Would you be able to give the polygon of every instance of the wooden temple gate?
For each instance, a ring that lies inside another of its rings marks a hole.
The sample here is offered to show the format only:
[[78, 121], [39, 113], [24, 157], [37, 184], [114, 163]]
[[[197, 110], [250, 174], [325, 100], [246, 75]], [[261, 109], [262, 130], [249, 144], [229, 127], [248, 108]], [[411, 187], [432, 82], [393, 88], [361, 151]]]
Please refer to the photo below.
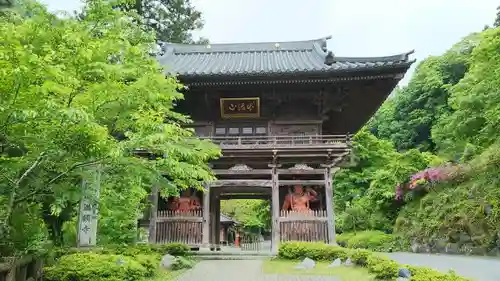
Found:
[[[163, 44], [158, 58], [160, 63], [175, 74], [186, 87], [183, 100], [177, 103], [176, 110], [192, 117], [195, 122], [189, 125], [198, 137], [210, 140], [222, 148], [222, 157], [210, 163], [218, 181], [207, 184], [204, 192], [198, 192], [193, 196], [185, 194], [176, 199], [159, 200], [157, 190], [153, 190], [152, 212], [149, 218], [149, 239], [153, 243], [181, 242], [200, 247], [218, 248], [220, 244], [220, 200], [235, 199], [265, 199], [271, 201], [272, 225], [272, 251], [276, 253], [278, 243], [284, 241], [320, 241], [335, 244], [332, 178], [350, 151], [350, 134], [358, 131], [370, 118], [402, 78], [413, 62], [409, 58], [410, 52], [391, 56], [367, 58], [338, 57], [326, 48], [328, 37], [315, 40], [288, 42], [195, 45]], [[252, 242], [254, 237], [248, 236], [243, 239]]]

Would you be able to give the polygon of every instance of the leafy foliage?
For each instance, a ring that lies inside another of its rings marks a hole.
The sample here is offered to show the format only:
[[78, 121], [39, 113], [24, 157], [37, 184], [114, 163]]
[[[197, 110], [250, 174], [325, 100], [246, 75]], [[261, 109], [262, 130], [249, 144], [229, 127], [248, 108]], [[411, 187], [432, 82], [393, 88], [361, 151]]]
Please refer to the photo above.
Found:
[[412, 174], [440, 160], [428, 153], [422, 153], [414, 149], [403, 153], [397, 152], [390, 142], [378, 139], [366, 131], [360, 131], [354, 138], [353, 152], [357, 159], [357, 166], [340, 170], [334, 177], [335, 194], [336, 222], [339, 231], [354, 231], [370, 229], [378, 229], [390, 232], [400, 206], [394, 199], [395, 195], [394, 186], [403, 181]]
[[[278, 258], [293, 260], [298, 260], [307, 257], [317, 261], [331, 261], [338, 258], [344, 261], [348, 258], [357, 266], [364, 266], [379, 280], [394, 280], [398, 278], [399, 269], [405, 267], [397, 263], [386, 256], [363, 249], [349, 249], [328, 245], [321, 243], [293, 242], [281, 243], [278, 253]], [[408, 268], [412, 274], [412, 280], [449, 281], [466, 281], [470, 279], [459, 276], [452, 272], [448, 273], [442, 273], [429, 268], [412, 266]]]
[[[190, 0], [133, 0], [122, 6], [127, 10], [135, 10], [140, 14], [144, 23], [155, 31], [157, 39], [161, 41], [173, 43], [195, 43], [192, 36], [192, 31], [199, 30], [203, 27], [203, 22], [201, 13], [195, 8]], [[202, 38], [196, 43], [207, 43], [207, 39]]]
[[428, 58], [419, 64], [408, 86], [398, 89], [392, 98], [387, 101], [367, 125], [374, 134], [381, 138], [391, 140], [399, 151], [414, 148], [435, 152], [435, 144], [431, 136], [431, 129], [442, 116], [447, 114], [452, 110], [447, 102], [450, 94], [449, 87], [458, 83], [468, 69], [470, 53], [477, 44], [479, 38], [478, 34], [471, 34], [455, 45], [442, 56]]
[[123, 256], [91, 253], [79, 253], [65, 256], [64, 256], [53, 266], [44, 268], [44, 279], [51, 281], [89, 281], [91, 280], [106, 281], [130, 280], [131, 281], [140, 280], [146, 277], [152, 277], [156, 270], [151, 270], [132, 258]]
[[270, 202], [267, 200], [255, 200], [235, 199], [231, 200], [221, 201], [221, 211], [226, 214], [232, 217], [233, 219], [242, 224], [243, 227], [251, 229], [256, 229], [271, 230], [271, 219]]
[[[26, 2], [24, 8], [32, 14], [28, 17], [14, 13], [0, 20], [0, 32], [5, 35], [0, 50], [0, 192], [3, 213], [0, 222], [0, 234], [9, 239], [0, 242], [10, 241], [20, 229], [16, 228], [14, 216], [27, 210], [39, 210], [38, 214], [31, 212], [33, 221], [42, 217], [49, 228], [53, 242], [60, 243], [63, 222], [72, 220], [77, 203], [83, 194], [81, 186], [82, 179], [91, 183], [98, 168], [102, 172], [101, 223], [103, 234], [102, 241], [131, 242], [136, 232], [134, 221], [139, 217], [142, 202], [152, 185], [158, 185], [164, 194], [175, 193], [177, 189], [190, 187], [202, 188], [202, 183], [214, 179], [206, 163], [221, 152], [211, 143], [193, 138], [193, 132], [180, 126], [190, 122], [188, 118], [173, 111], [174, 104], [183, 97], [178, 91], [182, 86], [173, 77], [165, 77], [150, 51], [155, 44], [154, 34], [146, 32], [133, 20], [133, 15], [114, 9], [110, 1], [86, 1], [82, 18], [65, 17], [58, 18], [36, 3]], [[155, 155], [154, 159], [136, 156], [138, 147]], [[128, 233], [113, 234], [113, 229], [127, 229]], [[13, 252], [2, 253], [9, 256]]]

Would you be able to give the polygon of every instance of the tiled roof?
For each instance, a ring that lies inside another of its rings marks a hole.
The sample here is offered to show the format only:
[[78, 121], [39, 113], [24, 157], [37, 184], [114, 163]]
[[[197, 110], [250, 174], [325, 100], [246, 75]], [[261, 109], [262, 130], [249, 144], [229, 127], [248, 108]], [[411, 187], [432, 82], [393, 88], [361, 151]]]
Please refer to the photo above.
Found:
[[162, 54], [158, 56], [159, 63], [164, 66], [167, 73], [177, 74], [184, 77], [240, 76], [248, 76], [321, 73], [366, 70], [408, 66], [413, 62], [408, 60], [411, 52], [391, 56], [355, 58], [351, 57], [335, 57], [332, 52], [327, 50], [326, 42], [329, 37], [320, 39], [306, 41], [284, 42], [225, 44], [194, 45], [166, 43], [162, 45]]
[[230, 222], [239, 223], [237, 222], [229, 216], [222, 213], [220, 213], [220, 222]]

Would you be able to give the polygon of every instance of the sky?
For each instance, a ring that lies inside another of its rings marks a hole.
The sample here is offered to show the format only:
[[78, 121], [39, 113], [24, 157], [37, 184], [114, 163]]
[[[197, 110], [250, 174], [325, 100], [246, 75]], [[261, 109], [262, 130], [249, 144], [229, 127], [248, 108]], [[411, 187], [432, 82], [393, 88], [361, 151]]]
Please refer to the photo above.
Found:
[[[420, 61], [431, 55], [440, 55], [469, 33], [482, 30], [484, 26], [493, 22], [496, 14], [496, 7], [500, 4], [499, 0], [320, 0], [192, 0], [195, 6], [202, 12], [205, 23], [204, 28], [194, 34], [208, 38], [211, 43], [276, 42], [317, 39], [331, 35], [332, 39], [328, 41], [328, 48], [337, 56], [382, 56], [402, 53], [412, 50], [416, 50], [412, 57]], [[75, 10], [81, 5], [78, 0], [42, 0], [52, 10]], [[416, 63], [401, 83], [406, 84], [416, 65]]]

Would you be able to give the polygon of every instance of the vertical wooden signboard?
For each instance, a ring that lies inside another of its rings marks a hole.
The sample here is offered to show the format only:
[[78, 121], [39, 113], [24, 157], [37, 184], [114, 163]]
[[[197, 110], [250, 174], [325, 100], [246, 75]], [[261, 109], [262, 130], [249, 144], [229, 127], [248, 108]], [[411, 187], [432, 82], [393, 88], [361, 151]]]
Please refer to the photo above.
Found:
[[90, 187], [88, 182], [84, 180], [82, 182], [82, 187], [83, 195], [80, 204], [79, 217], [78, 221], [77, 244], [78, 247], [91, 247], [96, 246], [97, 240], [98, 214], [98, 207], [100, 188], [101, 172], [100, 165], [92, 172], [93, 176]]

